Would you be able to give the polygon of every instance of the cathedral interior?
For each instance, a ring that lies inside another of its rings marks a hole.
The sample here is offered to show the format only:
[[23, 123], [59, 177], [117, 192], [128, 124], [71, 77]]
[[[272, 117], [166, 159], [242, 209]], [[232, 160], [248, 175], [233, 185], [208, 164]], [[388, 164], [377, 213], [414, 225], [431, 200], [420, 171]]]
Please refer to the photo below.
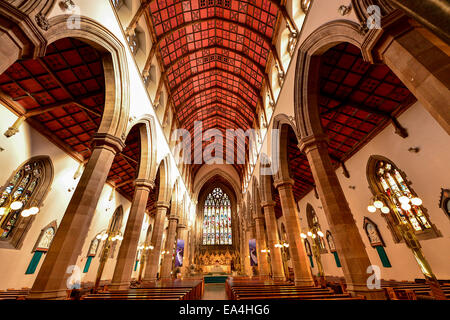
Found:
[[450, 48], [450, 5], [447, 1], [419, 0], [1, 0], [0, 5], [0, 199], [0, 300], [450, 300]]

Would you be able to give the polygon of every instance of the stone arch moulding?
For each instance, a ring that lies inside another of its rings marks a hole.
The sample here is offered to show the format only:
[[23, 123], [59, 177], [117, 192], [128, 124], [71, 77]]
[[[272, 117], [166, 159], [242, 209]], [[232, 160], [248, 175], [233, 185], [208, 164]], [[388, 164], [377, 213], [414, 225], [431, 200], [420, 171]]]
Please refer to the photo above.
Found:
[[103, 56], [103, 64], [105, 76], [105, 105], [102, 120], [97, 134], [96, 135], [100, 137], [112, 137], [118, 139], [120, 143], [124, 144], [126, 136], [126, 131], [128, 122], [130, 105], [130, 96], [128, 67], [125, 48], [117, 37], [106, 28], [90, 18], [82, 16], [79, 17], [80, 28], [74, 29], [69, 28], [67, 21], [71, 16], [69, 15], [59, 15], [49, 19], [50, 27], [44, 34], [49, 44], [63, 38], [71, 37], [76, 38], [88, 43], [100, 51], [105, 53]]
[[[203, 222], [204, 204], [207, 197], [214, 189], [214, 188], [219, 187], [227, 194], [230, 199], [231, 205], [231, 210], [232, 239], [232, 245], [233, 250], [238, 250], [239, 246], [239, 241], [238, 236], [239, 232], [238, 228], [239, 222], [237, 211], [238, 211], [238, 207], [237, 194], [232, 186], [222, 182], [221, 182], [207, 186], [204, 184], [204, 188], [201, 188], [202, 193], [198, 199], [196, 216], [201, 222], [199, 225], [202, 231]], [[204, 233], [200, 232], [199, 236], [201, 240], [200, 242], [200, 246], [204, 246], [202, 243]], [[209, 248], [215, 249], [217, 245], [205, 245]]]
[[5, 0], [10, 4], [26, 14], [30, 15], [33, 14], [39, 14], [46, 18], [55, 5], [57, 1], [55, 0], [29, 0], [25, 1], [21, 0]]
[[[272, 182], [273, 178], [273, 174], [272, 165], [269, 157], [263, 152], [260, 157], [261, 161], [260, 162], [260, 175], [259, 173], [260, 187], [261, 201], [265, 202], [269, 202], [273, 201], [272, 188], [273, 184]], [[267, 174], [269, 170], [271, 174]]]
[[[411, 186], [411, 181], [409, 181], [406, 173], [392, 161], [384, 156], [378, 155], [371, 155], [367, 163], [366, 170], [366, 175], [370, 191], [374, 195], [382, 191], [377, 182], [375, 176], [376, 166], [379, 161], [384, 161], [389, 163], [393, 165], [393, 167], [397, 169], [413, 195], [417, 197], [417, 194]], [[428, 212], [427, 208], [423, 205], [421, 205], [421, 209], [426, 218], [431, 226], [430, 229], [414, 233], [419, 240], [425, 240], [439, 237], [443, 236], [435, 224], [433, 224]], [[399, 233], [396, 228], [396, 221], [392, 215], [392, 213], [388, 214], [384, 214], [380, 213], [383, 218], [387, 223], [387, 227], [390, 231], [393, 237], [395, 243], [403, 242], [403, 239]]]
[[298, 130], [294, 118], [290, 117], [285, 114], [278, 114], [273, 121], [273, 129], [278, 131], [277, 141], [273, 142], [272, 154], [273, 156], [273, 162], [278, 161], [278, 163], [273, 163], [278, 170], [274, 174], [274, 180], [288, 180], [292, 178], [289, 171], [288, 158], [288, 133], [289, 128], [291, 128], [295, 134], [297, 138], [297, 142], [300, 143], [300, 138]]
[[172, 198], [171, 195], [172, 191], [171, 180], [170, 160], [168, 154], [159, 162], [157, 170], [160, 170], [159, 181], [159, 193], [157, 197], [158, 201], [167, 204], [168, 207]]
[[302, 139], [313, 136], [320, 136], [324, 134], [321, 124], [318, 105], [320, 56], [333, 46], [343, 42], [348, 42], [361, 49], [364, 41], [364, 35], [360, 33], [360, 28], [356, 23], [344, 20], [339, 20], [325, 24], [317, 29], [303, 42], [298, 51], [295, 75], [294, 88], [294, 106], [295, 118], [299, 135]]
[[[54, 169], [53, 164], [49, 156], [42, 156], [35, 156], [28, 159], [21, 164], [16, 168], [0, 190], [4, 190], [9, 182], [17, 173], [20, 170], [28, 163], [39, 161], [42, 162], [44, 172], [42, 173], [43, 179], [38, 185], [36, 190], [27, 203], [32, 203], [38, 208], [42, 207], [45, 199], [50, 191], [54, 176]], [[32, 216], [25, 218], [19, 215], [19, 217], [14, 228], [11, 233], [11, 236], [7, 239], [0, 242], [0, 248], [16, 249], [20, 250], [27, 234], [34, 221], [36, 216]]]
[[208, 172], [207, 174], [203, 176], [201, 180], [196, 183], [193, 188], [193, 195], [192, 199], [197, 200], [198, 202], [199, 193], [205, 183], [207, 183], [210, 179], [216, 175], [220, 175], [221, 176], [227, 180], [233, 188], [236, 195], [237, 201], [239, 204], [242, 200], [241, 195], [241, 189], [232, 176], [225, 172], [217, 168], [213, 170]]
[[138, 173], [136, 181], [137, 180], [150, 183], [154, 188], [157, 170], [157, 166], [156, 131], [155, 121], [153, 116], [146, 114], [141, 117], [137, 120], [133, 121], [127, 129], [126, 133], [126, 137], [135, 126], [139, 126], [140, 141], [141, 147], [141, 153]]

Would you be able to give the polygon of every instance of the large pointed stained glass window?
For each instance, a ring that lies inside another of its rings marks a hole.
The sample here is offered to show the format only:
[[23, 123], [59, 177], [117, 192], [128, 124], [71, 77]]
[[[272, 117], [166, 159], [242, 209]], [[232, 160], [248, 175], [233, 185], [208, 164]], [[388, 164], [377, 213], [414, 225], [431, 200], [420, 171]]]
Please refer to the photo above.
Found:
[[204, 206], [203, 237], [203, 245], [232, 245], [231, 215], [231, 202], [229, 196], [219, 187], [213, 189], [211, 193], [206, 198]]
[[386, 161], [378, 161], [376, 168], [376, 174], [378, 182], [384, 192], [391, 201], [392, 204], [399, 213], [403, 223], [409, 223], [416, 232], [426, 230], [431, 228], [431, 225], [428, 220], [423, 211], [423, 207], [418, 203], [406, 206], [401, 204], [401, 198], [406, 197], [410, 199], [415, 198], [415, 194], [410, 189], [406, 182], [397, 168], [393, 164]]

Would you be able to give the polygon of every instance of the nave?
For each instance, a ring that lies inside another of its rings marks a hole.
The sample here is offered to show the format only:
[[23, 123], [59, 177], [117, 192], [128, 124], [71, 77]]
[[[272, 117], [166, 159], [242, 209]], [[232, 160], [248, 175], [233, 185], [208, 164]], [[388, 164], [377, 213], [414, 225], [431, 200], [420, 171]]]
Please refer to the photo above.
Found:
[[415, 1], [379, 0], [282, 0], [28, 0], [0, 1], [0, 251], [0, 300], [293, 300], [448, 300], [450, 292], [450, 173], [447, 166], [450, 162], [450, 56], [448, 31], [441, 21], [450, 21], [447, 8], [435, 7], [433, 0], [422, 0], [420, 11]]

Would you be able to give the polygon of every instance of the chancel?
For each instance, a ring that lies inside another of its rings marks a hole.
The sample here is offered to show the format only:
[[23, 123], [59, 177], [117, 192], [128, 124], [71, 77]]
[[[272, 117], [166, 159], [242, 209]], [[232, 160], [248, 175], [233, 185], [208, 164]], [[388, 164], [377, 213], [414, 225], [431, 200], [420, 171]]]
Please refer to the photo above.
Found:
[[[429, 0], [368, 0], [156, 0], [5, 0], [0, 5], [0, 300], [324, 300], [446, 300], [450, 298], [450, 170], [450, 56], [448, 27], [450, 6]], [[178, 314], [211, 316], [212, 309], [186, 304]]]

